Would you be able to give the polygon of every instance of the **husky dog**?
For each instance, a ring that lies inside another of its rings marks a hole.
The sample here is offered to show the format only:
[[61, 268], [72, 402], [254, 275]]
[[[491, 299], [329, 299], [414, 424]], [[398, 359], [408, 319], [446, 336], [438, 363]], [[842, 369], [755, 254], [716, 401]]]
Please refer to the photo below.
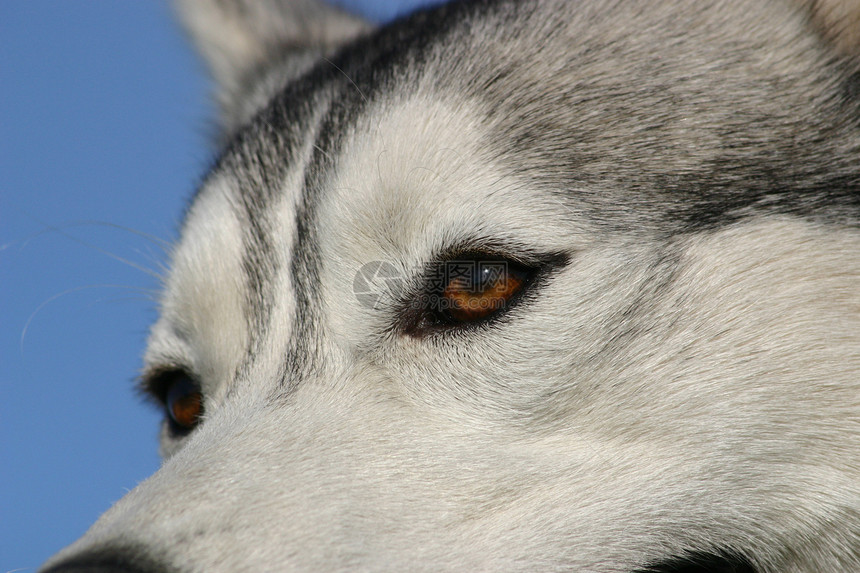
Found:
[[46, 572], [472, 571], [823, 573], [860, 572], [860, 8], [846, 1], [758, 0], [478, 1], [449, 4], [379, 28], [308, 0], [188, 0], [179, 6], [217, 81], [221, 116], [220, 157], [205, 178], [187, 214], [145, 358], [142, 386], [165, 410], [162, 468], [109, 510], [83, 538], [46, 564]]

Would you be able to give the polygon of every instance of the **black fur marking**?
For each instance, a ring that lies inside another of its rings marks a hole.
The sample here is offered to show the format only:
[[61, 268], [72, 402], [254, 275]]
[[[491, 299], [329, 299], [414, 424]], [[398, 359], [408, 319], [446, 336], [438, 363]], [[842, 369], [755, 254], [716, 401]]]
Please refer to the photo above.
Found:
[[134, 547], [112, 547], [108, 546], [83, 553], [60, 563], [42, 573], [114, 573], [118, 572], [129, 573], [168, 573], [178, 570], [156, 558], [143, 548]]
[[243, 232], [243, 257], [242, 264], [246, 287], [246, 314], [250, 339], [246, 359], [239, 367], [240, 371], [252, 363], [259, 349], [266, 342], [273, 304], [277, 297], [272, 285], [274, 279], [281, 271], [279, 254], [276, 250], [272, 226], [272, 205], [278, 200], [287, 176], [292, 169], [301, 169], [299, 154], [308, 135], [312, 130], [313, 117], [305, 105], [292, 102], [287, 106], [283, 100], [275, 98], [268, 106], [261, 110], [249, 125], [241, 129], [229, 143], [216, 169], [228, 174], [229, 180], [239, 181], [241, 187], [235, 191], [236, 210]]
[[637, 569], [632, 573], [758, 573], [748, 560], [734, 553], [717, 554], [709, 553], [693, 553], [680, 557], [674, 557], [649, 565], [642, 569]]

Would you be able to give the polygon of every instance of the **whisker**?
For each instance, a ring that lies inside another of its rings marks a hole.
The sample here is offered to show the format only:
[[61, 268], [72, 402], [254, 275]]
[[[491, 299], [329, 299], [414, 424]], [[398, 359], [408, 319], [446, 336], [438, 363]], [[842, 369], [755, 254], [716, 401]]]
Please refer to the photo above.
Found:
[[[322, 57], [322, 61], [326, 62], [342, 74], [352, 85], [359, 94], [364, 102], [364, 103], [369, 105], [369, 100], [356, 83], [346, 72], [329, 59], [325, 57]], [[382, 141], [382, 145], [383, 149], [387, 148], [380, 127], [382, 119], [380, 117], [376, 123], [376, 131]]]
[[332, 156], [315, 143], [313, 143], [312, 146], [313, 148], [323, 154], [327, 159], [332, 160], [333, 160]]
[[[164, 282], [162, 275], [146, 267], [110, 251], [99, 246], [79, 238], [63, 230], [64, 228], [91, 224], [116, 228], [150, 239], [155, 239], [152, 236], [123, 226], [100, 222], [88, 222], [70, 223], [59, 226], [39, 222], [47, 228], [34, 234], [22, 241], [22, 247], [26, 245], [32, 239], [48, 232], [54, 232], [59, 234], [65, 238], [91, 249], [141, 272], [160, 282]], [[159, 239], [155, 242], [161, 246], [166, 246], [170, 244]]]
[[362, 98], [365, 104], [369, 104], [369, 101], [365, 95], [358, 86], [352, 79], [348, 74], [328, 58], [323, 57], [322, 60], [329, 64], [341, 73], [353, 86]]
[[52, 232], [56, 232], [64, 236], [69, 237], [68, 233], [63, 230], [70, 228], [94, 226], [111, 228], [127, 232], [145, 239], [159, 246], [165, 251], [169, 250], [172, 244], [171, 242], [154, 235], [129, 227], [108, 222], [103, 221], [91, 220], [71, 221], [57, 225], [48, 224], [42, 221], [36, 220], [40, 225], [46, 226], [45, 229], [36, 232], [22, 240], [22, 246], [26, 246], [27, 243], [40, 236]]
[[62, 297], [73, 293], [91, 289], [102, 288], [107, 288], [128, 290], [142, 292], [147, 295], [152, 294], [151, 289], [144, 289], [127, 285], [111, 284], [98, 284], [96, 285], [86, 285], [68, 289], [51, 296], [42, 302], [30, 315], [26, 321], [22, 329], [19, 344], [19, 353], [24, 354], [25, 339], [32, 322], [44, 307]]

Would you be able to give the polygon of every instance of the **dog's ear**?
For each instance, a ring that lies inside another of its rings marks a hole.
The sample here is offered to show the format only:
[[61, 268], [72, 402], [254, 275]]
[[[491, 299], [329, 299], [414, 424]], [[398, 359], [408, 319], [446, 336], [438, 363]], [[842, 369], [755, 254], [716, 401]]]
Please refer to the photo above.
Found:
[[847, 55], [855, 59], [860, 59], [860, 0], [794, 0], [805, 7], [810, 12], [813, 21], [823, 34], [843, 55]]
[[217, 97], [222, 113], [222, 128], [228, 132], [253, 111], [247, 99], [260, 100], [265, 94], [255, 93], [253, 84], [264, 78], [268, 68], [278, 65], [277, 78], [266, 78], [269, 84], [286, 82], [307, 69], [319, 56], [332, 52], [345, 43], [371, 30], [369, 23], [316, 0], [174, 0], [179, 16], [205, 60], [217, 84]]

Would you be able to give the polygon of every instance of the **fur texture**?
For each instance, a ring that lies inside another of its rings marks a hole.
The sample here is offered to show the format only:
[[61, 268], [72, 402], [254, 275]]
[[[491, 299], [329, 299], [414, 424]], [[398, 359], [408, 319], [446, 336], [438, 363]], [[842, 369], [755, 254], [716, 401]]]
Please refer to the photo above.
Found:
[[[188, 432], [167, 419], [161, 435], [165, 466], [106, 513], [82, 539], [47, 564], [44, 571], [571, 571], [581, 573], [847, 573], [860, 571], [860, 147], [856, 5], [846, 0], [479, 1], [450, 4], [379, 29], [311, 1], [187, 0], [180, 9], [218, 79], [223, 148], [187, 214], [145, 360], [144, 387], [164, 403], [177, 379], [190, 380], [202, 393], [204, 414]], [[486, 319], [456, 323], [438, 319], [422, 304], [432, 266], [478, 255], [527, 267], [531, 275], [517, 299]], [[357, 298], [358, 275], [376, 261], [393, 270], [371, 306]]]

